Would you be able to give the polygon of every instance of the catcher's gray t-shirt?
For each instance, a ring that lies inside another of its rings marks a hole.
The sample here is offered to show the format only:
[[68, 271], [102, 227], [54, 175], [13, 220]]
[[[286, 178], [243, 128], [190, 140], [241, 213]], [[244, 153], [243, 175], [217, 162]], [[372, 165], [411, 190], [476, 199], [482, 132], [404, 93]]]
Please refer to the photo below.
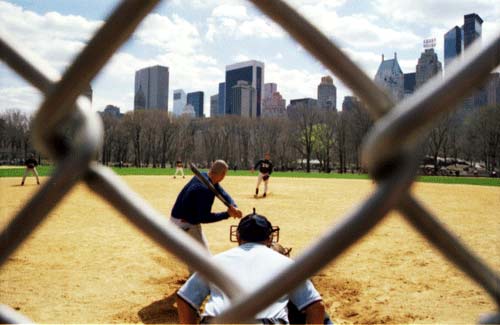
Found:
[[[213, 257], [218, 265], [222, 267], [236, 279], [246, 292], [255, 290], [293, 262], [292, 260], [261, 244], [255, 243], [246, 243]], [[206, 297], [211, 295], [205, 306], [204, 316], [216, 316], [229, 307], [229, 298], [213, 284], [207, 284], [197, 272], [180, 288], [177, 294], [196, 310], [201, 306]], [[282, 297], [255, 316], [258, 318], [280, 318], [288, 321], [286, 306], [289, 298], [300, 310], [321, 299], [320, 295], [308, 279], [294, 291]]]

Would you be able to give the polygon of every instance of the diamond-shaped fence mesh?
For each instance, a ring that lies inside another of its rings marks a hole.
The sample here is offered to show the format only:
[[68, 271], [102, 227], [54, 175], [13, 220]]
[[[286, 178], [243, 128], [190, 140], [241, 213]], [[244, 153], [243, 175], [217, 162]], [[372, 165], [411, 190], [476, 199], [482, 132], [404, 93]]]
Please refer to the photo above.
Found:
[[[131, 190], [109, 169], [93, 161], [102, 139], [102, 127], [97, 117], [84, 108], [88, 101], [79, 95], [100, 70], [120, 45], [126, 41], [141, 21], [159, 0], [123, 1], [77, 57], [58, 82], [52, 81], [24, 55], [10, 45], [5, 35], [0, 35], [0, 58], [21, 76], [46, 95], [36, 115], [34, 129], [37, 147], [58, 163], [53, 175], [17, 214], [0, 235], [0, 266], [34, 230], [75, 184], [82, 181], [119, 211], [133, 224], [166, 250], [176, 256], [224, 291], [232, 300], [232, 306], [217, 318], [215, 322], [241, 322], [248, 319], [332, 261], [375, 226], [393, 209], [400, 211], [413, 227], [438, 249], [441, 253], [481, 286], [500, 307], [500, 278], [420, 203], [408, 191], [414, 179], [418, 160], [415, 152], [419, 142], [431, 128], [439, 116], [452, 110], [465, 95], [486, 80], [490, 72], [500, 64], [500, 33], [485, 47], [468, 50], [464, 59], [443, 79], [430, 81], [409, 98], [397, 104], [393, 103], [332, 41], [283, 1], [250, 0], [253, 4], [277, 23], [349, 87], [366, 103], [370, 113], [377, 121], [365, 140], [362, 155], [363, 161], [378, 184], [376, 191], [297, 258], [294, 264], [254, 292], [244, 292], [230, 275], [204, 255], [200, 245], [176, 227]], [[31, 321], [7, 306], [0, 304], [0, 322], [25, 323]], [[484, 322], [500, 322], [500, 313], [482, 318]], [[70, 141], [65, 133], [69, 128], [73, 134]]]

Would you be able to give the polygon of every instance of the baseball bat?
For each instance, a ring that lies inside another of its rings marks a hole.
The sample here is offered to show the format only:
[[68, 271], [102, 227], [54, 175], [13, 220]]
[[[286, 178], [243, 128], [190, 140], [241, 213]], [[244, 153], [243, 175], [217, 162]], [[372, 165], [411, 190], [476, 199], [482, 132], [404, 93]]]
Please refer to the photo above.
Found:
[[189, 163], [191, 170], [198, 179], [212, 191], [215, 195], [225, 206], [229, 208], [231, 205], [217, 190], [212, 183], [205, 178], [193, 163]]

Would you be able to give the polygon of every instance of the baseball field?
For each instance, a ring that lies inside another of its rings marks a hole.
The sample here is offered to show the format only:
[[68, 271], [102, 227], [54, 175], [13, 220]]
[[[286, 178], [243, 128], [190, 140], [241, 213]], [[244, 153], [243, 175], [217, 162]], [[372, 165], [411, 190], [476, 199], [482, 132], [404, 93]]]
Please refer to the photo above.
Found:
[[[44, 222], [0, 269], [0, 303], [11, 306], [36, 322], [45, 323], [177, 323], [174, 294], [188, 274], [183, 263], [162, 250], [84, 185], [78, 185], [50, 214]], [[312, 280], [322, 295], [331, 318], [337, 323], [475, 323], [481, 314], [495, 311], [495, 304], [484, 291], [444, 258], [396, 212], [388, 215], [380, 225], [339, 258], [317, 273]], [[292, 257], [297, 256], [330, 227], [340, 222], [344, 216], [374, 190], [373, 182], [363, 179], [322, 179], [275, 177], [270, 180], [270, 196], [264, 199], [253, 198], [256, 176], [229, 176], [221, 183], [246, 214], [254, 207], [281, 228], [280, 241], [284, 246], [293, 248]], [[447, 184], [416, 183], [411, 190], [450, 229], [496, 271], [500, 273], [500, 187]], [[168, 216], [177, 194], [190, 177], [174, 179], [170, 176], [124, 176], [125, 182], [164, 215]], [[32, 176], [22, 188], [19, 177], [2, 177], [0, 181], [0, 229], [4, 228], [11, 218], [38, 188]], [[235, 246], [229, 240], [229, 227], [238, 221], [229, 220], [203, 226], [213, 254]], [[223, 211], [222, 203], [216, 202], [213, 210]], [[42, 183], [49, 178], [42, 177]]]

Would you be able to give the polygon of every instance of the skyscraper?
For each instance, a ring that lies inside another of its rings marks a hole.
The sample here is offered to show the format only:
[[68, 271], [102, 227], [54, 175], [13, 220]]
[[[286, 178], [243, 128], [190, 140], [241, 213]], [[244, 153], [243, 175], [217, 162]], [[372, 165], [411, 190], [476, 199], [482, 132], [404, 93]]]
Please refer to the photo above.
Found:
[[405, 96], [407, 96], [411, 95], [415, 91], [416, 85], [416, 73], [405, 73], [404, 76], [404, 92]]
[[421, 55], [416, 66], [416, 76], [415, 74], [416, 81], [415, 88], [417, 89], [434, 76], [437, 75], [441, 75], [442, 67], [441, 63], [438, 59], [437, 55], [432, 47], [424, 51]]
[[275, 83], [265, 83], [264, 86], [263, 99], [270, 98], [271, 98], [273, 93], [277, 92], [277, 84]]
[[357, 97], [353, 96], [345, 96], [342, 105], [342, 111], [345, 112], [351, 112], [357, 109], [362, 107], [361, 103]]
[[256, 111], [255, 116], [259, 117], [261, 115], [262, 95], [264, 80], [264, 63], [254, 60], [242, 62], [226, 66], [226, 71], [225, 92], [226, 96], [225, 101], [225, 114], [236, 114], [235, 108], [233, 105], [234, 101], [232, 97], [233, 95], [232, 88], [240, 81], [246, 81], [248, 85], [254, 88], [256, 93]]
[[250, 117], [252, 118], [257, 116], [256, 113], [256, 93], [255, 88], [248, 84], [248, 82], [243, 80], [239, 80], [236, 85], [232, 87], [230, 94], [232, 101], [231, 106], [233, 109], [233, 115], [239, 115], [243, 117]]
[[319, 107], [323, 109], [337, 111], [336, 98], [337, 100], [336, 93], [336, 88], [333, 83], [333, 79], [329, 76], [325, 76], [321, 78], [321, 82], [317, 88], [318, 103]]
[[462, 29], [457, 26], [455, 26], [447, 32], [444, 36], [444, 64], [446, 70], [446, 66], [461, 55], [463, 48]]
[[384, 60], [384, 55], [382, 55], [382, 61], [379, 67], [375, 76], [375, 83], [383, 89], [391, 96], [393, 100], [397, 102], [401, 100], [404, 96], [404, 76], [402, 71], [397, 60], [397, 55], [398, 54], [394, 53], [394, 59]]
[[306, 109], [308, 110], [313, 109], [317, 109], [318, 107], [318, 102], [316, 99], [310, 98], [302, 98], [298, 99], [294, 99], [290, 100], [290, 103], [287, 108], [287, 114], [291, 114], [298, 109]]
[[225, 114], [225, 108], [226, 94], [225, 83], [219, 83], [218, 90], [219, 88], [218, 95], [218, 106], [217, 115], [220, 116], [224, 116]]
[[173, 91], [173, 111], [174, 115], [178, 116], [181, 115], [187, 102], [187, 99], [186, 94], [182, 89], [178, 89]]
[[492, 106], [496, 106], [500, 105], [500, 73], [496, 72], [490, 74], [490, 78], [486, 86], [487, 96], [487, 105]]
[[481, 37], [482, 31], [482, 26], [483, 21], [480, 16], [474, 13], [472, 13], [464, 16], [463, 35], [463, 39], [464, 49], [467, 49], [473, 42]]
[[195, 117], [204, 117], [204, 94], [201, 90], [196, 92], [192, 92], [187, 94], [187, 104], [191, 105], [194, 109], [195, 115]]
[[286, 115], [286, 101], [277, 90], [277, 83], [265, 83], [264, 88], [262, 104], [261, 116], [271, 117], [282, 116]]
[[286, 101], [278, 91], [275, 91], [270, 97], [264, 98], [263, 103], [262, 117], [271, 117], [286, 116]]
[[214, 94], [216, 95], [210, 96], [210, 117], [214, 117], [218, 116], [218, 94]]
[[149, 67], [136, 71], [135, 76], [134, 108], [134, 110], [141, 109], [151, 109], [168, 110], [168, 99], [169, 77], [169, 71], [168, 67], [157, 65], [155, 66]]
[[93, 91], [91, 85], [89, 84], [88, 83], [88, 87], [84, 90], [82, 94], [88, 98], [91, 104], [92, 104], [93, 95]]
[[[482, 25], [483, 21], [475, 12], [470, 14], [464, 15], [464, 24], [462, 28], [463, 32], [463, 45], [464, 51], [475, 41], [481, 38], [482, 30]], [[476, 107], [481, 106], [484, 102], [484, 89], [468, 96], [463, 100], [462, 107], [462, 112], [464, 116], [470, 113]]]

